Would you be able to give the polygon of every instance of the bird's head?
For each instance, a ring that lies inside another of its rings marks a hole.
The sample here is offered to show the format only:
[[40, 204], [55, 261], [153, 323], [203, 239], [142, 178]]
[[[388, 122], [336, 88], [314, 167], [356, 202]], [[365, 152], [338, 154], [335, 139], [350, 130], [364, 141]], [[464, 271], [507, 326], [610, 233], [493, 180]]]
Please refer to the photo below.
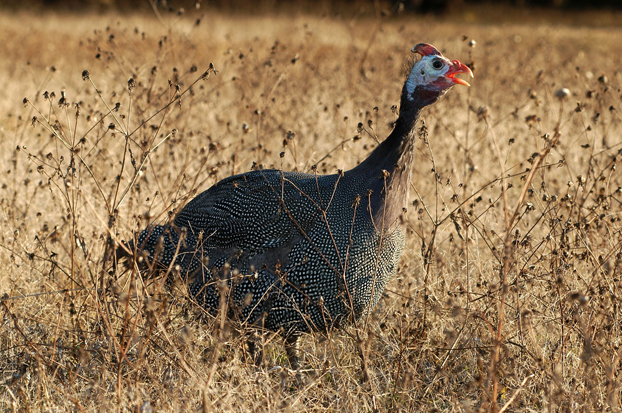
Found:
[[473, 74], [470, 68], [457, 60], [452, 61], [443, 56], [434, 46], [428, 44], [420, 43], [412, 48], [412, 52], [421, 55], [421, 59], [415, 62], [406, 82], [404, 88], [405, 98], [412, 102], [418, 99], [422, 99], [422, 106], [429, 104], [427, 100], [432, 99], [434, 101], [444, 94], [448, 89], [457, 84], [471, 86], [464, 80], [454, 76], [458, 74], [467, 74], [473, 77]]

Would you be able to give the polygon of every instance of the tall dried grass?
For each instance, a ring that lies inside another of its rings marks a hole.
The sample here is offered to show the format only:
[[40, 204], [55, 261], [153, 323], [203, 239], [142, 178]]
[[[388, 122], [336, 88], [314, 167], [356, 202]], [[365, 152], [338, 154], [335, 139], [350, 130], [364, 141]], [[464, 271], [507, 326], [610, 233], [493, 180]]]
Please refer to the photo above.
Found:
[[[199, 15], [122, 16], [0, 15], [5, 56], [0, 60], [2, 163], [0, 257], [2, 409], [34, 411], [101, 410], [336, 411], [619, 411], [621, 237], [622, 178], [616, 168], [622, 148], [621, 30], [531, 24], [481, 25], [416, 18], [233, 17], [209, 14]], [[113, 271], [108, 260], [110, 249], [150, 222], [165, 222], [188, 198], [230, 174], [247, 171], [253, 164], [307, 172], [315, 163], [322, 173], [355, 166], [389, 132], [408, 59], [406, 51], [420, 40], [433, 43], [451, 57], [473, 64], [475, 76], [471, 89], [453, 89], [444, 100], [428, 110], [418, 132], [418, 159], [408, 216], [408, 241], [396, 279], [391, 283], [358, 344], [349, 330], [305, 336], [303, 374], [298, 380], [289, 370], [276, 336], [263, 336], [267, 363], [257, 368], [244, 351], [244, 335], [225, 321], [187, 303], [183, 285], [164, 286], [161, 280], [142, 280], [136, 273]], [[364, 384], [357, 349], [363, 349], [371, 380]], [[555, 95], [560, 88], [569, 88], [570, 96]]]

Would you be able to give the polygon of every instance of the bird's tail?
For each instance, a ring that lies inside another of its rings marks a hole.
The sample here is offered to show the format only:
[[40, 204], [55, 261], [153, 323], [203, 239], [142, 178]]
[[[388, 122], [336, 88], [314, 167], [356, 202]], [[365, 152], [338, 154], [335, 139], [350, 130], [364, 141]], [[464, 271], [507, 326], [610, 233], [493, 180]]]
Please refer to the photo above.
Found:
[[117, 249], [117, 259], [120, 261], [127, 260], [132, 263], [135, 262], [141, 269], [150, 268], [154, 268], [163, 269], [170, 268], [174, 265], [178, 265], [187, 270], [191, 263], [186, 261], [187, 251], [194, 249], [196, 242], [193, 237], [171, 225], [155, 225], [149, 227], [141, 232], [136, 239], [125, 242], [124, 245]]

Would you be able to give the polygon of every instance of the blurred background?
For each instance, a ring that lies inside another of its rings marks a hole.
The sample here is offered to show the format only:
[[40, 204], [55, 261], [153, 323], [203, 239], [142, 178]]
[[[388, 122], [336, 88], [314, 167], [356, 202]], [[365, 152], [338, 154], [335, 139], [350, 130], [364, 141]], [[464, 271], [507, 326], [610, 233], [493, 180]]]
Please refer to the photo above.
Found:
[[622, 1], [618, 0], [461, 0], [416, 0], [394, 1], [368, 0], [304, 0], [300, 1], [278, 0], [257, 1], [253, 0], [170, 0], [56, 0], [3, 0], [0, 4], [3, 9], [18, 9], [45, 8], [81, 10], [98, 10], [105, 11], [115, 9], [122, 9], [127, 10], [152, 8], [154, 3], [161, 7], [168, 7], [174, 11], [196, 9], [204, 6], [221, 11], [228, 12], [253, 13], [258, 12], [309, 12], [322, 14], [329, 13], [341, 13], [354, 10], [369, 14], [378, 12], [389, 13], [399, 12], [406, 13], [453, 13], [472, 6], [483, 7], [544, 8], [567, 10], [622, 9]]

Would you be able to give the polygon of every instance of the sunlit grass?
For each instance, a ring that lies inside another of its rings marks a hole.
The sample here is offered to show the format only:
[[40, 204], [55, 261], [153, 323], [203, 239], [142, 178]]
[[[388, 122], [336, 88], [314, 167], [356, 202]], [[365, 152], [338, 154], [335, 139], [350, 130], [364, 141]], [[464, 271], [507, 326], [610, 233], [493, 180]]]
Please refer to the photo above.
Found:
[[[477, 25], [405, 17], [381, 20], [332, 17], [230, 17], [206, 13], [197, 26], [199, 15], [127, 16], [0, 16], [0, 35], [7, 40], [0, 64], [0, 139], [2, 164], [0, 244], [1, 342], [4, 410], [177, 410], [270, 411], [291, 410], [471, 411], [508, 405], [511, 411], [619, 411], [620, 280], [622, 267], [620, 223], [622, 180], [616, 167], [622, 148], [621, 29], [580, 28], [537, 24]], [[302, 379], [289, 372], [279, 338], [265, 335], [266, 364], [256, 367], [245, 350], [246, 335], [186, 302], [183, 283], [167, 286], [159, 280], [145, 282], [136, 274], [111, 271], [109, 254], [114, 246], [151, 222], [164, 222], [191, 197], [227, 176], [261, 166], [330, 173], [355, 166], [389, 132], [412, 45], [422, 41], [435, 44], [449, 57], [474, 65], [472, 88], [456, 88], [424, 114], [425, 128], [418, 125], [417, 160], [408, 213], [408, 238], [400, 267], [363, 334], [372, 382], [363, 383], [357, 346], [348, 330], [305, 337]], [[555, 92], [566, 87], [571, 94], [560, 99]]]

